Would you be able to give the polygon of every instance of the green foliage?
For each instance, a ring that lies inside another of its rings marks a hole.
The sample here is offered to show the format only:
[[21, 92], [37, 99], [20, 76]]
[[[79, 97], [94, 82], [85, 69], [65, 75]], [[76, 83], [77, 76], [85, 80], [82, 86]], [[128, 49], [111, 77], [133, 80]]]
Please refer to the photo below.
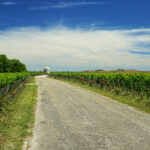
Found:
[[0, 55], [0, 72], [3, 72], [1, 73], [5, 72], [9, 72], [9, 61], [6, 56], [7, 55]]
[[10, 62], [10, 72], [23, 72], [27, 71], [26, 66], [20, 62], [20, 61], [16, 59], [12, 59]]
[[120, 91], [124, 91], [124, 94], [130, 93], [134, 95], [136, 91], [142, 98], [145, 94], [149, 100], [150, 96], [150, 73], [65, 73], [61, 72], [63, 73], [51, 73], [50, 76], [52, 76], [60, 78], [66, 78], [70, 80], [81, 80], [82, 77], [82, 83], [84, 78], [84, 83], [88, 83], [89, 85], [94, 84], [98, 86], [98, 84], [101, 88], [112, 89], [115, 91], [117, 87], [117, 93], [120, 93]]
[[44, 73], [34, 72], [24, 72], [20, 73], [0, 73], [0, 91], [1, 89], [1, 88], [6, 87], [8, 85], [10, 85], [19, 80], [25, 80], [27, 77], [32, 76], [38, 75], [42, 75]]
[[21, 63], [19, 60], [15, 59], [13, 59], [11, 60], [6, 57], [6, 55], [0, 55], [0, 73], [13, 72], [26, 72], [27, 70], [25, 64]]
[[37, 90], [37, 86], [35, 85], [29, 85], [31, 86], [26, 86], [23, 90], [16, 98], [12, 99], [10, 103], [6, 103], [4, 108], [5, 114], [4, 116], [3, 113], [0, 113], [0, 150], [21, 150], [25, 139], [30, 136], [32, 135], [32, 130], [34, 123], [34, 116], [36, 100]]
[[0, 89], [8, 85], [10, 85], [14, 83], [15, 81], [19, 80], [23, 80], [27, 78], [29, 75], [30, 77], [30, 73], [0, 73]]
[[[7, 101], [11, 100], [16, 93], [19, 93], [19, 89], [21, 89], [26, 81], [28, 80], [25, 80], [29, 77], [30, 82], [35, 82], [35, 79], [34, 81], [33, 76], [37, 75], [41, 75], [41, 73], [35, 72], [34, 73], [32, 72], [28, 73], [30, 72], [25, 72], [21, 73], [0, 73], [0, 111], [1, 111], [3, 106]], [[9, 96], [8, 97], [8, 98], [5, 97]]]
[[1, 89], [1, 88], [6, 87], [8, 85], [10, 85], [19, 80], [24, 80], [29, 76], [41, 75], [44, 73], [32, 72], [24, 72], [20, 73], [0, 73], [0, 91]]

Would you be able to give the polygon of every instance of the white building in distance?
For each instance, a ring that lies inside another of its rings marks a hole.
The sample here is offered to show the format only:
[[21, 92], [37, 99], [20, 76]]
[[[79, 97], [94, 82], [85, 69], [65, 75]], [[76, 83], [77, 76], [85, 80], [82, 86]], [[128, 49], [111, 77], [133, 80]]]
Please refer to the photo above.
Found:
[[50, 68], [48, 66], [44, 68], [44, 73], [48, 74], [49, 72], [50, 74]]

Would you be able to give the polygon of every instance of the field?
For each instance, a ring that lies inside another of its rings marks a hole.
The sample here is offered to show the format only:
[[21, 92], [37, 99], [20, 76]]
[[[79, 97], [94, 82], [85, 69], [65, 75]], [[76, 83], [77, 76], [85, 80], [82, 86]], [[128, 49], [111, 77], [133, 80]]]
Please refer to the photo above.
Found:
[[121, 94], [124, 96], [128, 95], [132, 95], [133, 97], [137, 96], [138, 98], [139, 99], [144, 100], [142, 99], [147, 99], [148, 101], [146, 102], [149, 102], [150, 96], [150, 73], [65, 73], [61, 72], [63, 73], [51, 73], [50, 76], [56, 78], [66, 79], [74, 81], [78, 81], [82, 83], [83, 84], [88, 84], [89, 86], [93, 86], [102, 89], [106, 89], [106, 90], [115, 92], [117, 94]]
[[28, 82], [30, 84], [31, 82], [31, 85], [27, 85], [23, 88], [17, 97], [12, 98], [7, 104], [6, 102], [4, 108], [3, 106], [3, 110], [5, 113], [6, 114], [0, 113], [0, 150], [21, 150], [23, 145], [23, 143], [26, 138], [27, 137], [32, 135], [32, 131], [34, 120], [34, 116], [36, 100], [37, 92], [37, 85], [34, 85], [35, 81], [35, 80], [32, 76]]
[[3, 88], [8, 85], [12, 84], [16, 81], [20, 80], [24, 80], [26, 78], [31, 74], [28, 73], [0, 73], [0, 88]]
[[8, 103], [12, 98], [16, 97], [16, 96], [22, 89], [23, 87], [24, 89], [24, 84], [29, 77], [40, 74], [41, 73], [32, 73], [25, 72], [23, 73], [0, 73], [0, 110], [4, 111], [3, 110], [4, 105], [5, 107], [5, 103]]

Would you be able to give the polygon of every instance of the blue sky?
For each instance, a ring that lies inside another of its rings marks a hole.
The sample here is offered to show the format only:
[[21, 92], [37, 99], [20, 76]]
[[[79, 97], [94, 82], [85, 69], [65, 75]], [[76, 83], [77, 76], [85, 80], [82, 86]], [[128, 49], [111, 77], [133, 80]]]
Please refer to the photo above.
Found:
[[149, 15], [150, 11], [149, 7], [150, 5], [150, 1], [148, 0], [93, 0], [67, 0], [61, 1], [63, 0], [12, 0], [8, 1], [4, 0], [0, 0], [0, 29], [3, 30], [8, 28], [17, 27], [32, 26], [47, 27], [56, 25], [62, 23], [67, 26], [72, 27], [87, 27], [87, 28], [91, 26], [102, 27], [127, 28], [134, 28], [149, 27], [150, 23]]
[[150, 70], [150, 14], [150, 0], [71, 0], [7, 0], [0, 0], [0, 53], [4, 53], [8, 55], [8, 57], [12, 58], [16, 57], [26, 63], [29, 69], [42, 69], [44, 65], [49, 65], [54, 70], [70, 70], [95, 69], [99, 68], [108, 69], [115, 69], [120, 68]]

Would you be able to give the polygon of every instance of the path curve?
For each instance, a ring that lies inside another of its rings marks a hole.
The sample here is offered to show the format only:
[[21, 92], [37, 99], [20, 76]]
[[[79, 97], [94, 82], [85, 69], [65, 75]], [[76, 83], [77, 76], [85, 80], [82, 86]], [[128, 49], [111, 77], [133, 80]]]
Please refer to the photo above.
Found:
[[31, 142], [31, 146], [30, 150], [150, 150], [150, 115], [146, 114], [126, 105], [110, 99], [93, 92], [87, 90], [64, 82], [44, 77], [36, 77], [36, 80], [39, 87], [38, 90], [38, 102], [36, 112], [36, 120], [35, 124], [33, 137]]

